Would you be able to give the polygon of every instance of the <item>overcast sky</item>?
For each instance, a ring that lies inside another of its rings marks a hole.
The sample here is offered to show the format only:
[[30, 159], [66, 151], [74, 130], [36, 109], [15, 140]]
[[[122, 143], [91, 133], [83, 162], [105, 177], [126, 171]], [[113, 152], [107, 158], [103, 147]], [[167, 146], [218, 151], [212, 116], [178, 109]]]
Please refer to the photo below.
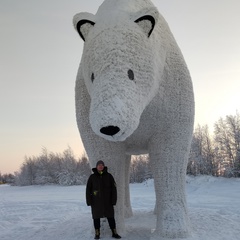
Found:
[[[84, 151], [78, 131], [75, 118], [74, 99], [74, 88], [76, 75], [81, 56], [83, 44], [72, 26], [72, 18], [75, 13], [84, 11], [95, 13], [103, 0], [20, 0], [1, 0], [0, 5], [0, 139], [0, 172], [4, 173], [17, 171], [24, 160], [24, 156], [38, 156], [41, 152], [42, 147], [46, 147], [50, 152], [62, 153], [69, 145], [73, 150], [76, 156], [80, 156]], [[240, 1], [235, 0], [152, 0], [167, 21], [183, 53], [192, 76], [194, 86], [196, 106], [196, 114], [195, 123], [202, 125], [206, 124], [212, 129], [215, 122], [220, 118], [230, 114], [234, 115], [240, 108]]]

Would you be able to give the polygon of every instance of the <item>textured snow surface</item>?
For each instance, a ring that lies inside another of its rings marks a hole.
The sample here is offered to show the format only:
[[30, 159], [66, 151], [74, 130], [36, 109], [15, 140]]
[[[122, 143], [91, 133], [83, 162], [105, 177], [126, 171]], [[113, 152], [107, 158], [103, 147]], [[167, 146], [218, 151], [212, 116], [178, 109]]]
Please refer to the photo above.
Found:
[[[24, 240], [28, 239], [41, 240], [76, 240], [93, 239], [92, 221], [91, 217], [90, 208], [86, 206], [85, 199], [85, 186], [62, 187], [58, 186], [41, 186], [19, 187], [13, 187], [2, 185], [0, 187], [0, 240]], [[195, 240], [235, 240], [240, 239], [240, 207], [239, 203], [240, 195], [240, 179], [232, 179], [216, 178], [204, 176], [194, 178], [192, 177], [187, 177], [187, 197], [192, 228], [193, 237], [188, 239]], [[125, 220], [127, 233], [122, 239], [136, 240], [143, 239], [151, 239], [151, 233], [155, 227], [155, 215], [153, 215], [153, 211], [155, 203], [155, 195], [152, 179], [142, 184], [130, 184], [131, 199], [134, 216]], [[101, 239], [113, 239], [110, 237], [104, 237]]]

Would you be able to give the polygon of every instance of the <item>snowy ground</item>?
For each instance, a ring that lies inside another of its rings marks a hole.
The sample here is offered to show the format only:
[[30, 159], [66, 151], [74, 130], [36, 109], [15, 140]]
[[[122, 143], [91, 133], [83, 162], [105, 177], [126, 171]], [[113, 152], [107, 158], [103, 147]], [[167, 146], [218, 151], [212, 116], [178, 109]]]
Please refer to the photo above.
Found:
[[[58, 186], [42, 186], [20, 187], [13, 187], [0, 185], [0, 239], [3, 240], [78, 240], [93, 239], [92, 224], [90, 209], [85, 203], [85, 186], [62, 187]], [[191, 240], [240, 240], [240, 179], [232, 179], [216, 178], [203, 176], [195, 178], [187, 177], [187, 184], [188, 202], [192, 228], [193, 236]], [[153, 211], [155, 199], [152, 180], [142, 184], [131, 184], [131, 198], [134, 215], [131, 219], [126, 219], [127, 236], [122, 239], [136, 240], [143, 239], [150, 239], [151, 233], [155, 225], [155, 218]], [[101, 239], [111, 239], [113, 238], [105, 237]]]

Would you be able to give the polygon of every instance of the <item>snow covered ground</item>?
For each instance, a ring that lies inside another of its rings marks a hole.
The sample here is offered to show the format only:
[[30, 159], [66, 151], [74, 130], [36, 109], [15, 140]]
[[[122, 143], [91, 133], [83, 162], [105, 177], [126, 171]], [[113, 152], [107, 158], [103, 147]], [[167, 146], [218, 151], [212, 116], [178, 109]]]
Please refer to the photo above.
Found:
[[[38, 240], [78, 240], [93, 239], [92, 224], [90, 209], [85, 203], [85, 186], [73, 186], [71, 187], [49, 186], [12, 187], [4, 185], [0, 185], [0, 240], [27, 240], [31, 239]], [[215, 178], [207, 176], [195, 177], [187, 177], [187, 196], [192, 227], [193, 236], [191, 240], [240, 240], [240, 179], [233, 179]], [[123, 239], [135, 240], [144, 239], [150, 239], [151, 233], [155, 226], [155, 218], [153, 211], [155, 200], [153, 185], [153, 181], [150, 180], [142, 184], [131, 184], [131, 198], [134, 216], [126, 220], [127, 235]], [[113, 239], [108, 236], [101, 239]]]

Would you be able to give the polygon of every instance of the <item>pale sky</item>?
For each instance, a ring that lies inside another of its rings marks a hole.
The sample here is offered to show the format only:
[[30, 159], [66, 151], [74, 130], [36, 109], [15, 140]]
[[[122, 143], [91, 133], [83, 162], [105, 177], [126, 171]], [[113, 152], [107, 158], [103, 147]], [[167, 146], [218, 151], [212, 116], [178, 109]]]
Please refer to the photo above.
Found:
[[[38, 156], [41, 152], [42, 147], [46, 147], [50, 152], [62, 153], [69, 145], [73, 150], [76, 156], [81, 156], [84, 151], [76, 124], [74, 104], [74, 90], [75, 80], [82, 53], [83, 43], [72, 26], [72, 18], [74, 14], [85, 11], [95, 13], [103, 0], [15, 0], [1, 0], [0, 5], [0, 139], [0, 173], [6, 173], [18, 171], [23, 161], [25, 156]], [[194, 86], [196, 107], [195, 124], [208, 124], [210, 130], [218, 119], [229, 114], [235, 114], [240, 107], [240, 0], [152, 0], [167, 21], [182, 51], [191, 73]]]

